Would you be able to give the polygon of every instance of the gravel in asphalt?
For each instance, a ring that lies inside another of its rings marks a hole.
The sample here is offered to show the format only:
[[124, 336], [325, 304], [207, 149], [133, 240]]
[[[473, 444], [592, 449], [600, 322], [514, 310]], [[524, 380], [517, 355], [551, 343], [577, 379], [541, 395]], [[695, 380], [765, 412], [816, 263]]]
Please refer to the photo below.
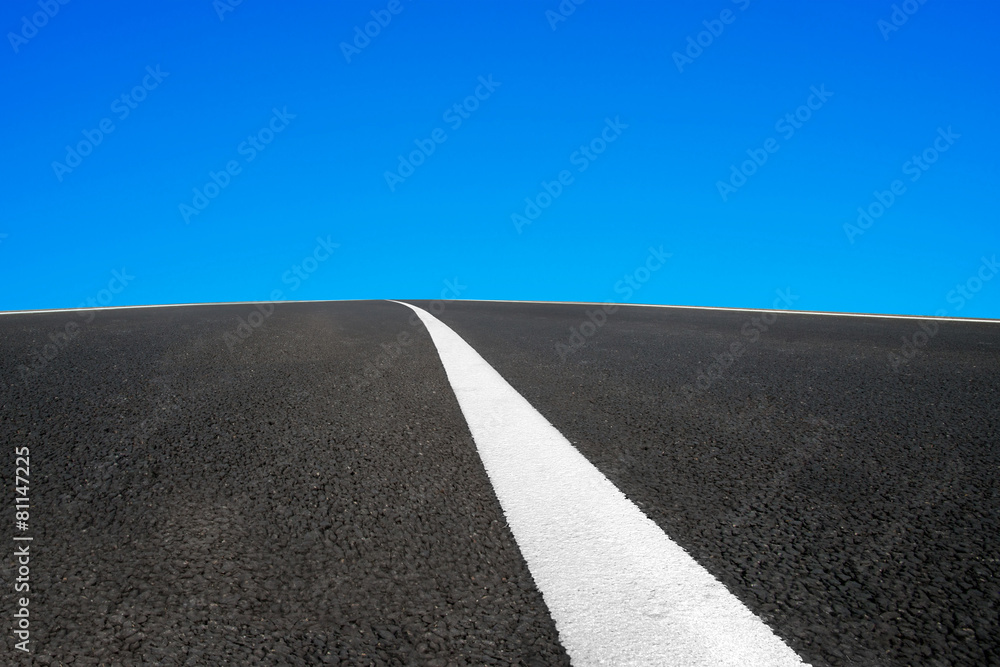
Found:
[[[0, 316], [0, 439], [9, 450], [0, 490], [13, 512], [13, 447], [31, 447], [31, 644], [28, 658], [14, 650], [15, 637], [5, 632], [6, 656], [15, 664], [132, 665], [567, 665], [553, 622], [509, 531], [431, 340], [403, 306], [383, 302], [276, 304], [273, 314], [254, 316], [252, 304], [101, 311], [89, 323], [75, 312]], [[35, 374], [23, 376], [18, 367], [31, 362], [33, 349], [54, 357]], [[1, 579], [9, 583], [15, 571], [9, 525]], [[8, 624], [17, 596], [7, 584], [0, 593]], [[58, 339], [69, 321], [79, 326], [71, 340]]]
[[[622, 307], [596, 326], [593, 305], [448, 302], [439, 318], [458, 333], [620, 489], [806, 660], [817, 666], [1000, 665], [1000, 381], [1000, 324], [941, 322], [932, 336], [919, 336], [921, 321], [778, 313], [773, 316], [752, 312]], [[890, 354], [904, 358], [903, 338], [923, 344], [914, 357], [894, 369]], [[571, 346], [573, 331], [585, 330], [584, 344], [560, 358], [556, 344]], [[723, 355], [741, 342], [732, 362]]]

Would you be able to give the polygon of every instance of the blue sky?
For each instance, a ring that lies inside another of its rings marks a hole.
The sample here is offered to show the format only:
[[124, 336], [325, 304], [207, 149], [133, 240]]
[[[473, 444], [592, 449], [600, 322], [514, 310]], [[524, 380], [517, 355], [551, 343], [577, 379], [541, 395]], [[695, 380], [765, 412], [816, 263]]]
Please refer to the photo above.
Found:
[[[426, 0], [278, 3], [253, 0], [114, 2], [11, 0], [0, 11], [4, 133], [0, 133], [2, 196], [0, 220], [0, 310], [71, 307], [93, 300], [112, 305], [287, 299], [437, 298], [606, 301], [771, 308], [777, 290], [791, 290], [796, 309], [1000, 318], [1000, 280], [992, 260], [1000, 251], [996, 197], [1000, 142], [996, 123], [999, 7], [988, 2], [804, 2], [750, 0], [703, 2], [433, 2]], [[670, 257], [645, 270], [652, 251]]]

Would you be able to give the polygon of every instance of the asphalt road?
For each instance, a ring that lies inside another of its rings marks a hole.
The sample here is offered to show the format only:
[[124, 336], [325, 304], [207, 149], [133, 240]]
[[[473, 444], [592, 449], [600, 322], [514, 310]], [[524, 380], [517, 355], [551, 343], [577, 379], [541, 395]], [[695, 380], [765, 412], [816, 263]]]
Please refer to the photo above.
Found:
[[[1000, 323], [941, 322], [933, 336], [916, 336], [920, 351], [904, 363], [903, 337], [913, 341], [921, 321], [780, 313], [773, 315], [745, 312], [623, 307], [570, 343], [595, 306], [467, 303], [448, 303], [439, 318], [464, 338], [628, 497], [813, 665], [1000, 665]], [[738, 341], [743, 353], [718, 360]]]
[[[6, 448], [30, 446], [31, 466], [31, 657], [20, 656], [10, 630], [4, 631], [4, 664], [99, 664], [226, 665], [274, 664], [417, 665], [569, 664], [549, 614], [512, 538], [430, 338], [398, 303], [281, 304], [245, 339], [230, 346], [225, 339], [254, 309], [248, 305], [105, 311], [88, 323], [69, 313], [0, 317], [0, 439]], [[80, 322], [80, 332], [36, 375], [22, 380], [17, 368], [69, 321]], [[12, 524], [4, 541], [2, 606], [5, 630], [14, 615]], [[2, 491], [13, 512], [14, 453], [7, 451]], [[402, 356], [380, 358], [401, 332], [413, 335]], [[363, 382], [370, 361], [385, 366], [378, 383]]]
[[[101, 311], [90, 323], [74, 312], [0, 316], [0, 437], [7, 448], [30, 447], [31, 513], [26, 535], [31, 535], [31, 656], [22, 656], [9, 629], [4, 637], [11, 664], [400, 664], [404, 665], [569, 664], [551, 618], [509, 530], [429, 335], [405, 307], [383, 301], [277, 305], [268, 318], [246, 305]], [[889, 355], [920, 331], [917, 321], [780, 314], [768, 325], [755, 313], [626, 307], [579, 332], [593, 306], [520, 304], [412, 302], [430, 309], [467, 341], [593, 464], [806, 660], [815, 665], [1000, 665], [1000, 437], [1000, 325], [943, 322], [912, 359], [892, 366]], [[3, 563], [2, 613], [8, 629], [16, 606], [14, 544], [8, 537]], [[9, 454], [0, 494], [13, 499], [14, 455]], [[73, 338], [59, 339], [69, 321], [80, 327]]]

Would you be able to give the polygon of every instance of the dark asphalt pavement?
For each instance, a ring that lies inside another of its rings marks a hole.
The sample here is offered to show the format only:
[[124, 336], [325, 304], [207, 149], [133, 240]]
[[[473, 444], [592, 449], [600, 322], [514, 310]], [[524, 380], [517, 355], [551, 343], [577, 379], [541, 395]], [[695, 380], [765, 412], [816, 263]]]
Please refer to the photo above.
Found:
[[[602, 319], [594, 306], [449, 302], [439, 318], [465, 339], [595, 465], [670, 536], [684, 547], [806, 660], [816, 665], [1000, 665], [1000, 323], [941, 322], [938, 327], [914, 320], [625, 307]], [[918, 343], [915, 355], [903, 340]]]
[[[410, 310], [384, 301], [278, 305], [267, 318], [245, 305], [102, 311], [90, 323], [73, 313], [0, 316], [0, 440], [6, 449], [1, 495], [9, 505], [3, 562], [4, 664], [159, 665], [398, 665], [569, 664], [550, 617], [508, 528], [434, 348], [423, 326], [409, 324]], [[14, 447], [30, 447], [30, 534], [30, 657], [15, 650], [10, 625], [15, 609], [13, 519]], [[31, 362], [33, 349], [54, 357], [37, 374], [22, 376], [17, 367]], [[69, 321], [80, 326], [73, 338], [45, 351], [51, 333], [65, 333]], [[260, 326], [241, 341], [238, 317]]]
[[[1, 592], [9, 664], [291, 665], [568, 665], [554, 626], [506, 524], [432, 342], [408, 309], [385, 301], [277, 305], [267, 317], [250, 304], [100, 311], [91, 323], [74, 313], [0, 315], [0, 439], [8, 449], [0, 491], [10, 504]], [[430, 309], [468, 342], [622, 491], [813, 665], [1000, 665], [1000, 324], [944, 322], [921, 339], [919, 321], [801, 315], [624, 307], [580, 330], [594, 306], [452, 302]], [[14, 534], [31, 535], [31, 656], [14, 651]], [[31, 449], [29, 530], [19, 534], [13, 525], [15, 447]], [[921, 344], [914, 358], [905, 360], [902, 338]]]

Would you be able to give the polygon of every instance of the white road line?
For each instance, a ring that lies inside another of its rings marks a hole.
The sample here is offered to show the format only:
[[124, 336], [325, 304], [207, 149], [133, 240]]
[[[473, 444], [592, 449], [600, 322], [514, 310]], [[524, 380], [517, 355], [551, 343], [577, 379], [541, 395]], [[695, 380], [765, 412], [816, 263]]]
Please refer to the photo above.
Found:
[[[610, 305], [640, 308], [659, 308], [741, 312], [770, 312], [797, 315], [815, 315], [888, 319], [926, 320], [1000, 324], [1000, 319], [927, 316], [855, 313], [824, 311], [807, 311], [726, 307], [691, 306], [677, 305], [599, 302], [526, 301], [520, 300], [443, 300], [447, 302], [464, 303], [516, 303], [554, 305], [588, 305], [595, 306]], [[165, 304], [96, 307], [10, 311], [0, 311], [0, 316], [9, 315], [37, 314], [67, 312], [82, 312], [112, 310], [218, 305], [254, 305], [262, 303], [336, 303], [358, 301], [370, 301], [378, 299], [347, 299], [343, 300], [311, 300], [220, 302]]]
[[805, 664], [771, 630], [632, 503], [584, 457], [462, 338], [425, 310], [397, 301], [415, 311], [430, 332], [513, 534], [554, 619], [561, 640], [575, 666], [780, 667]]
[[327, 303], [332, 301], [298, 300], [279, 300], [275, 301], [262, 300], [258, 301], [230, 302], [212, 302], [190, 303], [164, 304], [138, 305], [83, 307], [55, 309], [0, 311], [0, 316], [7, 315], [46, 314], [70, 312], [82, 312], [139, 309], [162, 308], [172, 308], [194, 306], [217, 306], [254, 305], [266, 303], [276, 304]]
[[1000, 319], [952, 317], [913, 315], [904, 315], [826, 311], [805, 311], [801, 310], [702, 306], [630, 303], [594, 302], [529, 301], [517, 300], [474, 300], [468, 299], [461, 302], [484, 303], [518, 303], [552, 305], [581, 305], [596, 306], [609, 305], [638, 308], [656, 308], [690, 310], [726, 311], [733, 312], [769, 312], [796, 315], [817, 315], [841, 317], [855, 317], [883, 319], [926, 320], [1000, 324]]

